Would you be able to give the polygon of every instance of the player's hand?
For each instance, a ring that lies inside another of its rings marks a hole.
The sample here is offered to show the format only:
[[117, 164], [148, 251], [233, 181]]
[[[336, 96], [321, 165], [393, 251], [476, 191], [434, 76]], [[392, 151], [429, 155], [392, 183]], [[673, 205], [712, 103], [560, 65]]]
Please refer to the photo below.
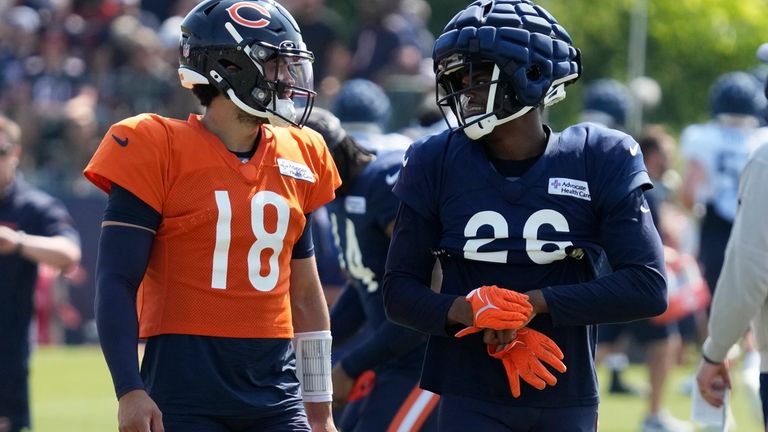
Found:
[[517, 336], [517, 330], [503, 330], [483, 329], [483, 343], [490, 345], [506, 345], [513, 342]]
[[566, 370], [566, 366], [562, 361], [564, 356], [559, 347], [548, 337], [532, 329], [526, 328], [519, 330], [515, 341], [505, 346], [487, 345], [489, 355], [502, 361], [505, 369], [513, 397], [519, 397], [521, 393], [520, 384], [520, 379], [539, 390], [543, 390], [547, 385], [554, 386], [557, 382], [557, 378], [543, 365], [546, 364], [563, 374]]
[[702, 398], [707, 401], [710, 405], [717, 407], [721, 407], [724, 402], [725, 389], [731, 387], [731, 384], [729, 375], [727, 362], [715, 364], [702, 360], [698, 368], [696, 379]]
[[533, 318], [533, 308], [529, 301], [527, 295], [493, 285], [494, 286], [483, 286], [472, 291], [466, 296], [466, 300], [471, 305], [473, 317], [473, 326], [459, 331], [455, 336], [460, 337], [479, 332], [483, 329], [504, 330], [516, 330], [523, 327]]
[[348, 375], [339, 362], [333, 367], [332, 374], [333, 396], [333, 404], [334, 408], [339, 408], [345, 404], [352, 389], [355, 383], [354, 379]]
[[155, 403], [143, 389], [131, 391], [121, 396], [118, 402], [118, 420], [119, 432], [164, 432], [162, 420], [162, 414], [158, 407]]

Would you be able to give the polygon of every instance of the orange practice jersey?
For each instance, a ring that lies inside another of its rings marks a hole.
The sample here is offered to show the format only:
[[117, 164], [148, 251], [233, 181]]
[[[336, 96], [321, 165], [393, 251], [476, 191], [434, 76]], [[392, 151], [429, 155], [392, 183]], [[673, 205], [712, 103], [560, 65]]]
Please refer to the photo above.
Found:
[[193, 115], [186, 121], [165, 118], [154, 114], [143, 114], [112, 125], [84, 172], [85, 176], [99, 188], [109, 193], [113, 183], [127, 189], [161, 214], [162, 220], [153, 244], [149, 264], [139, 291], [137, 303], [141, 338], [168, 333], [231, 337], [266, 338], [293, 338], [289, 291], [291, 250], [305, 228], [306, 215], [333, 199], [340, 180], [332, 158], [320, 135], [310, 129], [263, 127], [256, 152], [249, 162], [243, 163]]

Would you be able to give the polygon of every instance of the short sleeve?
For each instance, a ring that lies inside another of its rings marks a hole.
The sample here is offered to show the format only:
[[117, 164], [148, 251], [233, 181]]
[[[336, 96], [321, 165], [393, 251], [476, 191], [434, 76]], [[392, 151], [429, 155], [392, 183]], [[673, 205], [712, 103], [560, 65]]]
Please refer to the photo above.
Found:
[[425, 219], [432, 220], [438, 217], [438, 200], [439, 196], [438, 183], [440, 178], [439, 163], [442, 159], [439, 150], [439, 141], [444, 139], [445, 135], [441, 134], [430, 137], [425, 140], [415, 142], [409, 147], [404, 156], [398, 179], [394, 186], [393, 191], [397, 198], [406, 204]]
[[118, 184], [161, 213], [166, 192], [168, 167], [170, 156], [170, 149], [168, 133], [160, 117], [144, 114], [121, 121], [112, 126], [105, 135], [84, 171], [84, 176], [96, 186], [107, 193], [111, 191], [112, 184]]
[[617, 131], [613, 131], [605, 134], [597, 133], [590, 134], [587, 148], [589, 152], [587, 170], [591, 179], [589, 183], [595, 187], [594, 199], [599, 210], [608, 211], [620, 202], [636, 189], [647, 190], [653, 187], [645, 166], [639, 144], [630, 136]]

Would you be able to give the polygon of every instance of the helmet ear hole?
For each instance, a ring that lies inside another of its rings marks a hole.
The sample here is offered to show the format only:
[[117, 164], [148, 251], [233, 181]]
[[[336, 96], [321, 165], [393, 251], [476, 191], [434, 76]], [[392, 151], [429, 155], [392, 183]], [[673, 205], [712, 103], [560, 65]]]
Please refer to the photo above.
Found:
[[239, 65], [238, 65], [226, 59], [219, 59], [219, 63], [221, 67], [227, 70], [228, 72], [233, 73], [237, 73], [243, 70], [242, 69]]
[[526, 70], [526, 78], [530, 81], [537, 81], [541, 79], [542, 75], [542, 71], [540, 66], [538, 65], [534, 65], [532, 66]]

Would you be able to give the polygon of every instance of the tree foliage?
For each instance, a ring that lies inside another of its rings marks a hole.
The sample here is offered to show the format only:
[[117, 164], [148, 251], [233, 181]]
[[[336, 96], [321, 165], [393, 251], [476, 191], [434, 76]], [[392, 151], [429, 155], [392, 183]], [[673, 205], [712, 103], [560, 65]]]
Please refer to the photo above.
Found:
[[581, 102], [579, 86], [598, 78], [609, 77], [626, 82], [630, 22], [635, 1], [647, 1], [648, 6], [646, 63], [645, 74], [658, 82], [662, 90], [662, 101], [656, 109], [646, 113], [646, 121], [666, 124], [675, 130], [680, 130], [685, 124], [706, 120], [709, 116], [709, 88], [716, 78], [724, 73], [736, 70], [749, 70], [759, 65], [754, 53], [760, 44], [768, 41], [768, 28], [764, 21], [768, 5], [765, 0], [744, 0], [736, 2], [724, 2], [717, 0], [616, 0], [597, 3], [580, 1], [542, 0], [541, 4], [551, 12], [570, 33], [576, 45], [582, 50], [584, 69], [582, 84], [573, 86], [569, 96], [579, 96], [571, 99], [559, 117], [554, 117], [560, 106], [553, 110], [553, 119], [572, 122]]

